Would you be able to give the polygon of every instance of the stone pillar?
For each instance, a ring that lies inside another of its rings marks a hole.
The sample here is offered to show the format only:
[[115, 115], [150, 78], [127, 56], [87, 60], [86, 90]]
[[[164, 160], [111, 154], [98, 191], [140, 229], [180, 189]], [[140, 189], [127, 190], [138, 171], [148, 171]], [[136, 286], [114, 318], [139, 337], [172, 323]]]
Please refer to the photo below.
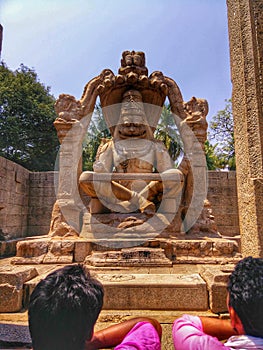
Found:
[[82, 209], [82, 203], [80, 199], [78, 185], [78, 180], [82, 167], [82, 142], [84, 130], [83, 124], [80, 121], [76, 120], [72, 122], [67, 122], [57, 119], [54, 124], [57, 130], [60, 143], [59, 168], [59, 174], [57, 196], [57, 203], [67, 223], [78, 232], [80, 231], [80, 213]]
[[231, 69], [233, 88], [232, 98], [233, 106], [235, 141], [237, 172], [237, 182], [239, 215], [241, 238], [241, 251], [244, 257], [249, 255], [263, 257], [263, 141], [263, 115], [262, 111], [263, 103], [263, 0], [227, 0], [229, 29]]

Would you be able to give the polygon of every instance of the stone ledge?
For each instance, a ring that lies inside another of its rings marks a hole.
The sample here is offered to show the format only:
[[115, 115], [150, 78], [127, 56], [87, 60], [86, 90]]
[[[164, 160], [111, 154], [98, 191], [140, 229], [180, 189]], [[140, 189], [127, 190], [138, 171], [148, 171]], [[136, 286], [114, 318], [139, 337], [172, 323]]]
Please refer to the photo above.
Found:
[[[129, 249], [131, 253], [141, 246], [145, 250], [157, 249], [161, 248], [164, 252], [163, 259], [165, 265], [168, 258], [173, 264], [182, 263], [217, 263], [234, 262], [240, 258], [238, 243], [233, 239], [219, 239], [206, 237], [202, 239], [198, 238], [189, 237], [189, 239], [175, 239], [153, 238], [145, 239], [140, 238], [98, 239], [87, 239], [81, 238], [67, 239], [44, 237], [42, 238], [34, 238], [18, 242], [17, 247], [17, 255], [12, 261], [13, 264], [52, 264], [61, 263], [65, 264], [73, 262], [82, 262], [93, 252], [121, 251], [123, 249]], [[134, 258], [131, 266], [136, 266]], [[159, 258], [157, 265], [162, 264]], [[115, 265], [115, 260], [111, 264]]]

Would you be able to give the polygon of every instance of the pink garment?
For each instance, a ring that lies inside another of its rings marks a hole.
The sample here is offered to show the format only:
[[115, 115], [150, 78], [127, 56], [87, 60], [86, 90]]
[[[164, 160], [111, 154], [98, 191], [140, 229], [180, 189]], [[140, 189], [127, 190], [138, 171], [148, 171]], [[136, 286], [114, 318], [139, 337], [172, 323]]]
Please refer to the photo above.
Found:
[[174, 321], [172, 334], [173, 338], [174, 346], [176, 350], [228, 350], [232, 348], [227, 347], [216, 338], [211, 336], [204, 333], [201, 321], [199, 317], [195, 316], [187, 315], [183, 315], [182, 317]]
[[161, 350], [161, 345], [158, 333], [152, 324], [147, 322], [139, 322], [133, 327], [123, 340], [122, 343], [115, 347], [115, 350]]

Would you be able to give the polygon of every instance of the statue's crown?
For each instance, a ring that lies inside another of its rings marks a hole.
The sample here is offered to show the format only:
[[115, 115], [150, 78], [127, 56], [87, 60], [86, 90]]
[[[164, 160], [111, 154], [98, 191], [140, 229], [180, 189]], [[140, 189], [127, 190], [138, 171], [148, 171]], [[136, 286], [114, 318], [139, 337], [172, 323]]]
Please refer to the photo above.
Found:
[[[119, 117], [121, 112], [121, 108], [123, 101], [127, 96], [124, 94], [129, 94], [129, 91], [137, 91], [141, 98], [140, 104], [143, 104], [144, 108], [138, 108], [138, 105], [133, 105], [131, 109], [132, 113], [145, 113], [148, 123], [154, 131], [155, 129], [161, 114], [164, 102], [168, 93], [168, 88], [165, 81], [165, 78], [161, 72], [153, 72], [148, 78], [148, 70], [145, 65], [145, 54], [140, 51], [124, 51], [122, 54], [121, 65], [116, 76], [114, 74], [110, 69], [104, 69], [100, 75], [101, 83], [98, 87], [98, 91], [105, 118], [109, 128], [113, 131], [118, 122]], [[110, 108], [114, 105], [118, 105], [118, 107]], [[126, 113], [125, 109], [122, 113]]]

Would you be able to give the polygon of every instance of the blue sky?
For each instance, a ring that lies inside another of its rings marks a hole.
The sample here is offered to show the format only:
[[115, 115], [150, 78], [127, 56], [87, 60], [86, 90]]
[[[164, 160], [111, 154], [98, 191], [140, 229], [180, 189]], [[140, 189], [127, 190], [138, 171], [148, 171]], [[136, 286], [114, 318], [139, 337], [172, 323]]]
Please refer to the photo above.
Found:
[[107, 67], [116, 74], [120, 65], [121, 52], [125, 50], [139, 50], [145, 52], [149, 74], [158, 69], [176, 81], [186, 102], [193, 96], [207, 99], [209, 104], [208, 120], [225, 106], [225, 99], [231, 98], [231, 90], [226, 0], [133, 0], [128, 2], [117, 0], [0, 0], [0, 22], [4, 28], [4, 35], [1, 59], [12, 69], [18, 68], [21, 63], [36, 70], [41, 82], [51, 87], [51, 92], [56, 98], [61, 93], [69, 93], [79, 99], [86, 83]]

